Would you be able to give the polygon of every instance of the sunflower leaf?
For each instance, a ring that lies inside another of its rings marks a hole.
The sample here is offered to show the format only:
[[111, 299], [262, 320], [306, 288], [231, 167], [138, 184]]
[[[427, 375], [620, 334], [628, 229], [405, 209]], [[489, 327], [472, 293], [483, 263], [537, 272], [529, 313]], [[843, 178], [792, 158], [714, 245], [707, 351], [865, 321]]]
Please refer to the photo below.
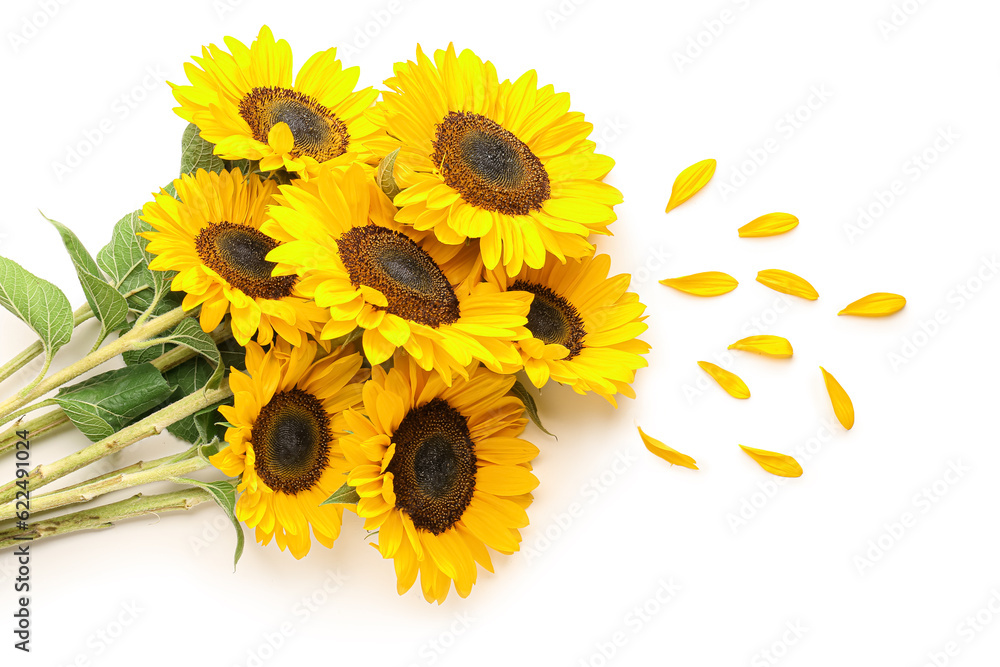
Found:
[[392, 200], [401, 191], [394, 177], [394, 166], [399, 153], [401, 149], [397, 148], [382, 159], [377, 168], [376, 180], [382, 191]]
[[359, 502], [360, 497], [354, 487], [345, 482], [342, 486], [327, 499], [321, 503], [321, 505], [336, 504], [349, 504], [354, 505]]
[[121, 294], [125, 295], [129, 306], [133, 311], [144, 312], [156, 299], [162, 308], [170, 309], [177, 306], [177, 300], [170, 293], [170, 281], [176, 272], [151, 271], [148, 266], [152, 257], [145, 249], [145, 241], [136, 235], [141, 232], [151, 231], [152, 227], [140, 219], [141, 211], [133, 211], [119, 220], [115, 225], [111, 241], [97, 253], [97, 264], [111, 278], [111, 283]]
[[[172, 435], [192, 444], [208, 443], [214, 439], [224, 437], [225, 429], [217, 424], [219, 417], [217, 410], [220, 405], [232, 405], [232, 398], [205, 408], [170, 425], [167, 429]], [[173, 392], [169, 399], [172, 402], [203, 388], [214, 373], [213, 366], [205, 357], [198, 356], [164, 372], [163, 377], [173, 388]]]
[[103, 340], [109, 333], [126, 324], [129, 308], [126, 299], [106, 280], [97, 264], [78, 237], [67, 227], [61, 223], [46, 217], [45, 219], [57, 229], [69, 254], [88, 302], [93, 312], [102, 325], [99, 342]]
[[241, 524], [235, 514], [237, 480], [225, 480], [210, 482], [205, 482], [189, 478], [174, 478], [172, 481], [197, 487], [208, 491], [217, 504], [222, 508], [235, 527], [237, 541], [234, 556], [234, 572], [244, 549], [244, 535]]
[[141, 364], [108, 371], [71, 386], [62, 388], [53, 399], [63, 410], [79, 431], [94, 442], [107, 438], [156, 408], [170, 397], [172, 389], [157, 369], [150, 364]]
[[544, 433], [552, 437], [556, 438], [556, 436], [550, 432], [543, 426], [539, 417], [537, 407], [534, 399], [525, 386], [519, 381], [516, 380], [511, 390], [524, 405], [525, 409], [533, 423]]
[[192, 174], [199, 169], [216, 172], [222, 172], [225, 168], [225, 163], [221, 158], [214, 154], [214, 145], [201, 137], [199, 128], [190, 122], [183, 132], [181, 145], [182, 149], [180, 168], [180, 174]]
[[55, 285], [36, 276], [11, 260], [0, 256], [0, 304], [28, 325], [39, 337], [43, 346], [47, 366], [57, 351], [70, 340], [74, 327], [74, 318], [71, 306], [65, 294]]
[[214, 389], [218, 387], [224, 374], [224, 367], [221, 354], [210, 334], [203, 331], [199, 323], [192, 318], [185, 318], [173, 329], [169, 336], [170, 342], [186, 347], [209, 360], [214, 367], [214, 371], [204, 385], [208, 389]]

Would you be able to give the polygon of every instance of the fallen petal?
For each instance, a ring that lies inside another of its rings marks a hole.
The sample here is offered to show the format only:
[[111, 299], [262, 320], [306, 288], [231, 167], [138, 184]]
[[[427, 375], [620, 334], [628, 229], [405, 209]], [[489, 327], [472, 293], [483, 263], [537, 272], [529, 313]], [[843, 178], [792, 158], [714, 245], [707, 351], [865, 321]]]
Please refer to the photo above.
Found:
[[837, 380], [822, 367], [820, 367], [823, 374], [824, 381], [833, 406], [836, 417], [845, 429], [849, 430], [853, 427], [855, 419], [853, 404], [849, 396]]
[[746, 384], [739, 376], [716, 365], [705, 361], [698, 361], [697, 364], [707, 373], [730, 395], [738, 399], [746, 399], [750, 397], [750, 392]]
[[704, 187], [711, 179], [715, 172], [717, 163], [715, 159], [707, 159], [694, 164], [683, 170], [674, 181], [670, 198], [665, 212], [669, 212], [689, 199]]
[[782, 337], [770, 335], [758, 335], [741, 339], [730, 345], [728, 349], [733, 349], [745, 351], [778, 358], [788, 358], [792, 356], [793, 352], [792, 346], [788, 340]]
[[775, 452], [747, 447], [741, 444], [740, 447], [766, 471], [777, 476], [788, 477], [798, 477], [802, 475], [803, 471], [800, 464], [792, 457], [787, 455]]
[[639, 433], [646, 447], [650, 452], [671, 464], [697, 470], [698, 468], [694, 459], [668, 446], [656, 439], [649, 436], [642, 431], [641, 427], [637, 427]]
[[759, 271], [757, 278], [758, 282], [778, 292], [810, 300], [815, 300], [819, 297], [818, 293], [810, 283], [801, 277], [786, 271], [775, 269]]
[[692, 295], [708, 297], [721, 295], [733, 291], [738, 285], [738, 281], [730, 275], [720, 272], [711, 271], [658, 281], [662, 284]]
[[796, 227], [799, 223], [798, 218], [793, 215], [786, 213], [777, 212], [767, 214], [759, 217], [744, 225], [738, 229], [739, 236], [744, 238], [755, 237], [764, 237], [777, 235], [785, 233]]
[[905, 306], [907, 300], [899, 294], [876, 292], [868, 295], [850, 304], [840, 311], [837, 315], [848, 315], [870, 317], [886, 316], [897, 312]]

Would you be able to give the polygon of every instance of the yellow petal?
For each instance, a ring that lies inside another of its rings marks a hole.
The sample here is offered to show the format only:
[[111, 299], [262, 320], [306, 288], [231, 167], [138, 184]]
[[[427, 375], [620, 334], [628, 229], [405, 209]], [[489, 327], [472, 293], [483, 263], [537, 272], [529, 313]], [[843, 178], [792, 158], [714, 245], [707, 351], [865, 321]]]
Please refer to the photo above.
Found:
[[704, 187], [712, 178], [715, 172], [717, 163], [715, 159], [707, 159], [694, 164], [683, 170], [674, 181], [670, 198], [665, 212], [669, 212], [689, 199]]
[[738, 281], [727, 274], [715, 271], [709, 271], [676, 278], [660, 280], [659, 283], [686, 293], [698, 296], [717, 296], [733, 291], [738, 285]]
[[775, 212], [767, 214], [759, 217], [744, 225], [738, 229], [739, 236], [744, 238], [753, 237], [764, 237], [777, 235], [785, 233], [796, 227], [799, 221], [796, 216], [786, 213]]
[[709, 362], [703, 361], [698, 361], [697, 364], [707, 373], [728, 393], [732, 396], [739, 399], [746, 399], [750, 397], [750, 392], [747, 386], [743, 380], [735, 374]]
[[673, 465], [679, 465], [688, 468], [697, 470], [698, 468], [694, 459], [668, 446], [656, 439], [651, 437], [644, 433], [640, 427], [636, 427], [647, 449], [652, 453]]
[[760, 335], [744, 338], [730, 345], [728, 349], [733, 349], [751, 352], [763, 355], [780, 358], [787, 358], [792, 356], [793, 352], [792, 346], [788, 340], [782, 337], [770, 335]]
[[810, 300], [815, 300], [819, 297], [818, 293], [810, 283], [801, 277], [786, 271], [774, 269], [758, 271], [757, 281], [766, 286], [776, 291]]
[[741, 444], [740, 447], [766, 471], [777, 476], [788, 477], [798, 477], [802, 475], [803, 471], [800, 465], [793, 457], [779, 453], [748, 447]]
[[897, 294], [877, 292], [866, 296], [850, 304], [840, 311], [837, 315], [849, 315], [869, 317], [876, 317], [889, 315], [899, 311], [906, 305], [906, 299], [902, 296]]
[[849, 396], [837, 380], [822, 367], [820, 367], [823, 374], [824, 381], [833, 406], [836, 417], [845, 429], [849, 430], [853, 427], [855, 419], [853, 404]]

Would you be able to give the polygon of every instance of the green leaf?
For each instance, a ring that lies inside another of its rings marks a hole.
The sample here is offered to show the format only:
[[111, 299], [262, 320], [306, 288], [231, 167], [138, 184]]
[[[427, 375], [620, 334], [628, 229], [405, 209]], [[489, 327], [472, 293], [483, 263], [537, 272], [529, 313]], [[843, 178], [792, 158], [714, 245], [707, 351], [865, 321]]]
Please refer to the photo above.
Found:
[[111, 283], [122, 295], [131, 294], [126, 300], [133, 311], [143, 312], [153, 303], [154, 299], [158, 299], [164, 312], [179, 305], [179, 299], [170, 294], [170, 282], [176, 272], [152, 271], [147, 267], [153, 256], [145, 251], [146, 241], [136, 234], [142, 232], [151, 231], [152, 227], [140, 219], [141, 211], [135, 211], [126, 215], [115, 224], [111, 242], [97, 253], [97, 264], [111, 279]]
[[[220, 418], [217, 412], [218, 405], [232, 405], [232, 397], [186, 417], [167, 427], [168, 432], [185, 441], [194, 444], [207, 443], [216, 438], [224, 438], [225, 429], [217, 424]], [[173, 388], [173, 393], [170, 397], [171, 403], [196, 391], [202, 390], [214, 372], [212, 364], [203, 357], [198, 356], [162, 373], [165, 379]]]
[[376, 176], [377, 183], [385, 194], [392, 200], [401, 191], [394, 177], [394, 166], [401, 148], [396, 148], [382, 159], [378, 166]]
[[168, 337], [172, 343], [186, 347], [208, 359], [213, 364], [214, 372], [204, 385], [207, 389], [214, 389], [218, 387], [224, 374], [225, 369], [220, 352], [210, 334], [203, 331], [199, 323], [193, 318], [185, 318], [172, 330]]
[[54, 399], [78, 429], [92, 441], [96, 442], [110, 436], [144, 416], [169, 398], [173, 390], [156, 368], [149, 364], [145, 364], [115, 369], [92, 377], [80, 383], [61, 389]]
[[208, 171], [220, 172], [226, 168], [222, 159], [214, 154], [214, 145], [202, 138], [198, 127], [194, 123], [189, 123], [182, 136], [182, 151], [180, 169], [181, 174], [192, 174], [198, 169], [204, 169]]
[[553, 437], [556, 437], [543, 426], [540, 420], [534, 398], [520, 381], [516, 381], [510, 391], [524, 404], [525, 409], [533, 423], [544, 433]]
[[327, 499], [321, 503], [321, 505], [334, 504], [357, 504], [360, 499], [355, 487], [351, 486], [345, 482], [342, 486]]
[[129, 310], [128, 304], [123, 296], [104, 277], [96, 262], [76, 235], [67, 226], [46, 217], [59, 233], [74, 265], [79, 280], [91, 309], [102, 325], [98, 345], [110, 332], [119, 328], [126, 323]]
[[39, 278], [11, 260], [0, 256], [0, 304], [32, 328], [41, 340], [45, 354], [46, 367], [58, 350], [70, 340], [74, 327], [74, 318], [72, 309], [66, 296], [60, 289], [51, 283]]
[[229, 480], [210, 482], [205, 482], [188, 478], [173, 478], [175, 482], [191, 485], [208, 491], [216, 502], [225, 512], [234, 525], [237, 539], [234, 557], [234, 571], [242, 555], [244, 547], [244, 535], [240, 521], [235, 517], [236, 491], [237, 480]]

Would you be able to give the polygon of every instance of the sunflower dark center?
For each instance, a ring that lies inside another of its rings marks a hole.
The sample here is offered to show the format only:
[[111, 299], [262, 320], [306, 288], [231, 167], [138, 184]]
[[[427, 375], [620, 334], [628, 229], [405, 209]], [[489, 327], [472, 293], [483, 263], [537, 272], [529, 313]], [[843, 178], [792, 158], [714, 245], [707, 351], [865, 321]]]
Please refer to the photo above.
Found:
[[525, 291], [534, 294], [529, 310], [526, 326], [534, 338], [541, 340], [547, 344], [560, 344], [568, 349], [569, 353], [565, 359], [571, 359], [583, 350], [583, 339], [586, 333], [583, 320], [576, 308], [567, 300], [547, 287], [519, 279], [509, 289], [513, 291]]
[[290, 89], [275, 87], [258, 87], [253, 89], [240, 101], [239, 113], [249, 125], [255, 139], [266, 143], [269, 132], [274, 125], [282, 122], [288, 125], [294, 139], [293, 156], [308, 155], [322, 162], [346, 153], [350, 140], [346, 125], [337, 115], [311, 97]]
[[433, 327], [458, 321], [460, 315], [457, 297], [447, 278], [430, 255], [404, 234], [375, 224], [350, 229], [337, 240], [339, 254], [355, 286], [364, 285], [378, 290], [385, 296], [388, 303], [384, 310], [402, 318]]
[[417, 528], [438, 534], [450, 528], [461, 518], [472, 499], [475, 487], [476, 469], [476, 457], [466, 418], [442, 398], [436, 398], [422, 406], [412, 410], [404, 417], [392, 438], [396, 446], [395, 453], [386, 470], [394, 475], [393, 486], [396, 497], [396, 506], [406, 513]]
[[211, 223], [200, 231], [195, 240], [196, 249], [203, 262], [217, 273], [233, 287], [239, 289], [251, 298], [279, 299], [289, 296], [297, 280], [297, 276], [271, 276], [276, 264], [265, 259], [267, 254], [278, 245], [276, 241], [253, 227], [225, 222]]
[[550, 195], [550, 182], [544, 166], [525, 143], [494, 121], [479, 114], [467, 112], [451, 112], [438, 124], [432, 157], [446, 184], [458, 191], [466, 202], [475, 206], [510, 215], [525, 215], [540, 208]]
[[310, 488], [318, 482], [327, 468], [330, 442], [332, 438], [328, 416], [319, 400], [312, 394], [296, 389], [286, 392], [279, 392], [262, 408], [253, 427], [251, 441], [255, 457], [255, 471], [262, 481], [273, 490], [293, 495]]

